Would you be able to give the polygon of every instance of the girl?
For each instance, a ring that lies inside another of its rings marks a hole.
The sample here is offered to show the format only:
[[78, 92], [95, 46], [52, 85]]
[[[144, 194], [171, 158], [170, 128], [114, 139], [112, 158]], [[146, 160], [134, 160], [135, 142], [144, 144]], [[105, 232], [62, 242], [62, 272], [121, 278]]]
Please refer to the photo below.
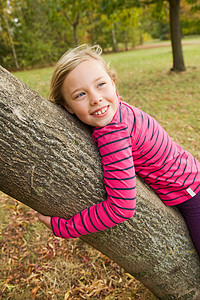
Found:
[[136, 200], [136, 184], [135, 171], [152, 187], [166, 205], [176, 205], [185, 218], [195, 246], [200, 255], [200, 163], [189, 153], [176, 144], [156, 121], [146, 113], [121, 101], [116, 91], [116, 76], [101, 57], [101, 48], [97, 46], [93, 47], [83, 45], [64, 54], [58, 62], [52, 77], [50, 99], [64, 106], [71, 114], [75, 114], [81, 121], [93, 127], [93, 140], [97, 142], [102, 162], [105, 187], [107, 192], [107, 200], [92, 206], [82, 211], [68, 220], [57, 217], [49, 217], [38, 214], [40, 221], [50, 228], [56, 236], [67, 238], [74, 238], [111, 227], [130, 218], [134, 215]]

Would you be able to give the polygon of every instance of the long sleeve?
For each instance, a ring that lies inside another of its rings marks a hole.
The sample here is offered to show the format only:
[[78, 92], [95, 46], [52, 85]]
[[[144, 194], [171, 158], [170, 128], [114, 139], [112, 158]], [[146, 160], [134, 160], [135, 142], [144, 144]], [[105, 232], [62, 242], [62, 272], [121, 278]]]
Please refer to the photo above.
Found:
[[106, 229], [124, 221], [132, 217], [135, 211], [136, 199], [136, 181], [132, 153], [132, 147], [130, 134], [126, 124], [118, 124], [112, 123], [103, 128], [94, 130], [93, 137], [97, 142], [102, 162], [105, 187], [107, 194], [107, 199], [104, 201], [85, 209], [68, 220], [62, 218], [54, 217], [51, 218], [52, 231], [57, 236], [65, 238], [72, 238]]

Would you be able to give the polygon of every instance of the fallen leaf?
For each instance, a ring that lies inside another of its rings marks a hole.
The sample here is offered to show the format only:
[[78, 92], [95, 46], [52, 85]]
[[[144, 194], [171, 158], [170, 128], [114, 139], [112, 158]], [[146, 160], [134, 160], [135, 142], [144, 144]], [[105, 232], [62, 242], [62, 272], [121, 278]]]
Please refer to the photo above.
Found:
[[71, 292], [72, 291], [69, 291], [65, 293], [64, 300], [68, 300], [70, 296]]
[[38, 286], [34, 288], [31, 292], [31, 299], [34, 299], [40, 287], [41, 286]]

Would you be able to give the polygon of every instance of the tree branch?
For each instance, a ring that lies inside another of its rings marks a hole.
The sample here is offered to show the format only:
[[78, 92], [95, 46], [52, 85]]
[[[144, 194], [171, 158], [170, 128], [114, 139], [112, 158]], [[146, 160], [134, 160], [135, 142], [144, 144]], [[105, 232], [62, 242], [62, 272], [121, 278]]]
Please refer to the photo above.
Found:
[[[101, 164], [97, 149], [91, 137], [91, 130], [61, 108], [38, 95], [4, 69], [0, 67], [0, 130], [1, 134], [0, 145], [0, 190], [7, 194], [44, 214], [53, 215], [69, 218], [83, 209], [100, 201], [104, 201], [106, 196], [104, 188]], [[112, 259], [128, 272], [140, 281], [160, 299], [194, 299], [200, 292], [200, 264], [198, 255], [195, 251], [185, 224], [179, 213], [171, 207], [166, 207], [150, 188], [149, 188], [137, 177], [137, 206], [135, 216], [131, 219], [110, 229], [93, 234], [85, 235], [82, 239]]]

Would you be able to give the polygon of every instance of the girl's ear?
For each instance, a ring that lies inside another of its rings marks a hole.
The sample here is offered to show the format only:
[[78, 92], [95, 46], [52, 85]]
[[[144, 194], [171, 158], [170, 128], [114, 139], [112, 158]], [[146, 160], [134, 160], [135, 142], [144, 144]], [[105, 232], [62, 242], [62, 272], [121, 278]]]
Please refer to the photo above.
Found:
[[69, 113], [74, 114], [73, 110], [68, 106], [66, 105], [64, 105], [65, 108]]

